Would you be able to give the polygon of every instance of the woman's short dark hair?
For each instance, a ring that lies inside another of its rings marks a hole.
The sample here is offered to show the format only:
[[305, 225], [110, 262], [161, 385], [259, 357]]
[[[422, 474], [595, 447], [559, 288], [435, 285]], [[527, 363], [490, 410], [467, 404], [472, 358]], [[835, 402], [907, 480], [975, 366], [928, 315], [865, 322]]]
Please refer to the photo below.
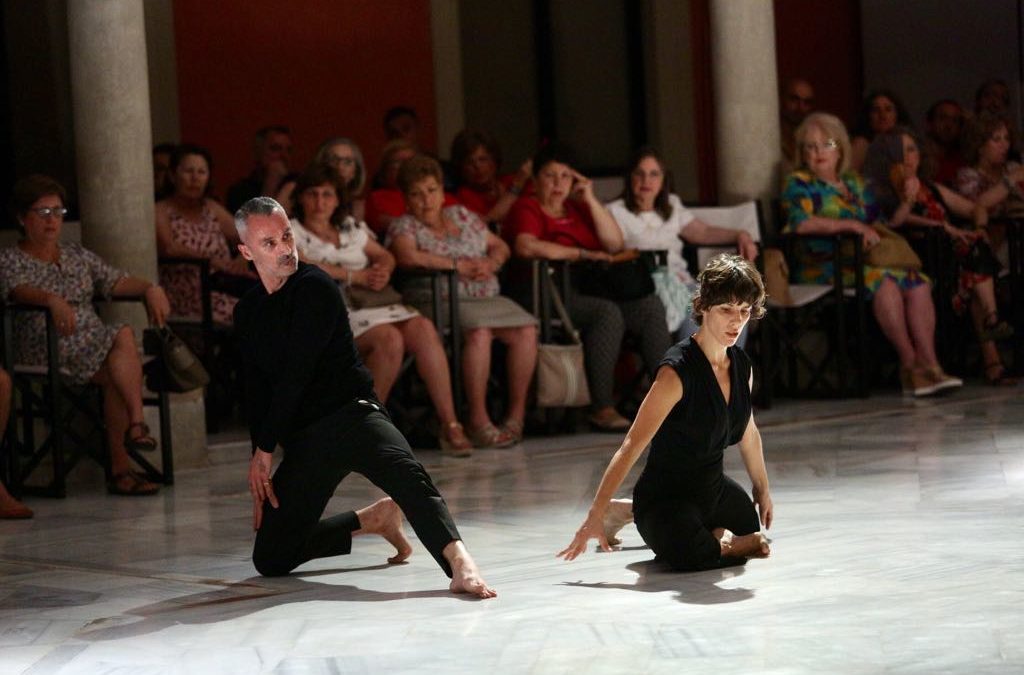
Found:
[[345, 184], [338, 171], [329, 165], [312, 162], [297, 179], [293, 193], [294, 197], [294, 207], [293, 212], [296, 219], [301, 223], [305, 223], [305, 215], [301, 198], [303, 193], [308, 189], [328, 185], [334, 188], [339, 204], [328, 220], [335, 228], [340, 228], [345, 217], [349, 215], [350, 203], [347, 198]]
[[409, 159], [400, 167], [397, 179], [399, 187], [406, 197], [416, 184], [427, 178], [432, 177], [436, 179], [438, 183], [443, 185], [443, 171], [438, 161], [431, 157], [421, 154]]
[[632, 155], [625, 171], [623, 192], [621, 196], [628, 210], [635, 214], [639, 213], [639, 207], [636, 197], [632, 189], [632, 174], [643, 160], [649, 158], [654, 159], [658, 164], [663, 176], [663, 181], [661, 189], [654, 199], [654, 209], [664, 221], [672, 216], [672, 207], [669, 200], [669, 196], [673, 190], [671, 173], [667, 169], [665, 163], [655, 149], [651, 146], [643, 146]]
[[693, 299], [693, 317], [698, 325], [702, 324], [704, 312], [714, 306], [731, 303], [748, 303], [751, 307], [751, 319], [763, 318], [765, 312], [766, 292], [762, 276], [753, 264], [742, 257], [734, 254], [722, 254], [712, 259], [698, 276], [698, 287]]
[[213, 182], [212, 178], [214, 165], [210, 151], [204, 147], [195, 144], [187, 143], [183, 143], [176, 146], [171, 154], [169, 164], [170, 174], [173, 176], [181, 162], [188, 156], [194, 155], [202, 157], [205, 160], [210, 177], [206, 186], [204, 197], [208, 196], [212, 192]]
[[1015, 145], [1015, 133], [1013, 125], [1008, 115], [1001, 112], [994, 112], [985, 110], [979, 113], [969, 120], [966, 126], [963, 139], [964, 151], [964, 158], [968, 165], [973, 166], [978, 163], [981, 148], [999, 129], [1005, 127], [1008, 134], [1011, 148]]
[[575, 153], [569, 145], [558, 141], [553, 141], [540, 148], [534, 156], [533, 161], [533, 174], [536, 178], [545, 166], [553, 162], [564, 164], [573, 168], [576, 163], [576, 158]]
[[17, 220], [26, 215], [28, 211], [36, 201], [45, 196], [54, 195], [60, 198], [62, 204], [66, 205], [67, 195], [65, 188], [56, 180], [48, 176], [40, 174], [33, 174], [18, 180], [13, 186], [10, 201], [10, 212]]
[[871, 128], [870, 119], [870, 113], [875, 100], [881, 97], [889, 99], [895, 107], [897, 115], [897, 125], [906, 126], [912, 126], [909, 112], [898, 96], [890, 89], [877, 89], [869, 92], [863, 100], [859, 112], [852, 130], [852, 136], [860, 136], [870, 140], [874, 139], [875, 131]]
[[492, 135], [485, 131], [477, 129], [468, 128], [459, 132], [453, 140], [451, 146], [450, 157], [453, 168], [460, 177], [464, 163], [479, 147], [483, 147], [491, 156], [497, 167], [501, 167], [502, 159], [501, 149], [497, 141]]

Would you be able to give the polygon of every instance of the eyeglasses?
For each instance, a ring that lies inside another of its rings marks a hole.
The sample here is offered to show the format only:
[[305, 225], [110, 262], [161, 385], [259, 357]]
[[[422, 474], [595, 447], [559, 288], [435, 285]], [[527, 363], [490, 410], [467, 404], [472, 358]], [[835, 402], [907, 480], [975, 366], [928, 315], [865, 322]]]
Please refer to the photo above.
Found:
[[839, 142], [835, 139], [829, 139], [825, 140], [822, 144], [808, 142], [802, 143], [802, 149], [806, 152], [812, 152], [830, 150], [836, 150], [839, 146]]
[[332, 164], [337, 164], [347, 166], [351, 166], [355, 165], [355, 158], [348, 156], [343, 156], [331, 155], [329, 159]]
[[42, 207], [29, 210], [42, 218], [46, 219], [52, 216], [63, 218], [69, 211], [63, 207]]

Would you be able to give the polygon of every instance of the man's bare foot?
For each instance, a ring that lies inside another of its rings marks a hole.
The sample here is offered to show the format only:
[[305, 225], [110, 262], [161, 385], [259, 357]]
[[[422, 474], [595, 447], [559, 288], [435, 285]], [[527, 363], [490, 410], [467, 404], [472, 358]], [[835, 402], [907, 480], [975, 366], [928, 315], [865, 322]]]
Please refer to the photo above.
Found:
[[733, 557], [756, 558], [767, 558], [770, 554], [770, 548], [766, 537], [760, 533], [754, 533], [746, 535], [733, 536], [729, 547], [729, 551], [726, 555]]
[[452, 570], [452, 580], [449, 588], [452, 593], [467, 593], [485, 599], [496, 597], [496, 591], [490, 588], [482, 578], [474, 561], [461, 541], [455, 540], [448, 544], [443, 551], [444, 556], [451, 566]]
[[402, 526], [403, 513], [391, 498], [384, 498], [367, 507], [356, 511], [361, 527], [358, 531], [353, 532], [353, 536], [364, 534], [378, 534], [382, 536], [396, 548], [396, 554], [388, 559], [388, 563], [395, 564], [402, 562], [412, 554], [412, 548], [404, 533]]
[[622, 543], [616, 535], [625, 525], [633, 522], [632, 500], [622, 499], [611, 499], [603, 517], [603, 526], [605, 536], [609, 545], [616, 546]]

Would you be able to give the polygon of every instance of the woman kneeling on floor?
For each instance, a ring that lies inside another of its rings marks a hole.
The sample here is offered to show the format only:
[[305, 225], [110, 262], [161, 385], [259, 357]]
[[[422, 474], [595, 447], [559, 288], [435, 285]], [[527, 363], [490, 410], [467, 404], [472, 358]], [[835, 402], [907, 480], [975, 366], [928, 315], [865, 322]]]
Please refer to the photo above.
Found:
[[[734, 344], [748, 321], [764, 314], [765, 292], [762, 279], [751, 263], [736, 255], [721, 255], [713, 260], [698, 277], [699, 287], [693, 301], [693, 312], [700, 327], [697, 333], [670, 348], [661, 362], [655, 380], [621, 446], [609, 463], [588, 515], [569, 546], [557, 555], [571, 561], [586, 549], [588, 540], [595, 537], [603, 550], [610, 551], [618, 529], [635, 518], [639, 533], [659, 559], [678, 571], [704, 570], [746, 563], [747, 559], [769, 556], [768, 540], [758, 530], [770, 527], [774, 515], [760, 435], [751, 412], [750, 392], [753, 382], [750, 359]], [[724, 448], [737, 443], [753, 488], [753, 502], [740, 485], [723, 473]], [[649, 460], [635, 487], [633, 500], [611, 499], [649, 442], [651, 446]]]

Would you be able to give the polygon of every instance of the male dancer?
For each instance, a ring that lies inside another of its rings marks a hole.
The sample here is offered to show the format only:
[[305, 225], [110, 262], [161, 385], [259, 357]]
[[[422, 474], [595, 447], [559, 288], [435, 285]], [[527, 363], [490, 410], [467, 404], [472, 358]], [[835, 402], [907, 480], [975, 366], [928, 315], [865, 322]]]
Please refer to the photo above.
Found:
[[[487, 586], [462, 541], [442, 497], [374, 396], [372, 378], [358, 356], [338, 286], [318, 267], [299, 263], [289, 221], [282, 206], [267, 196], [248, 200], [234, 215], [242, 256], [253, 263], [262, 283], [244, 296], [235, 308], [235, 325], [242, 350], [248, 416], [254, 453], [248, 470], [256, 538], [252, 560], [260, 573], [269, 576], [284, 575], [310, 559], [349, 554], [353, 535], [382, 534], [398, 551], [388, 562], [401, 563], [412, 551], [402, 531], [402, 511], [426, 547], [451, 580], [450, 591], [490, 598], [497, 594]], [[362, 474], [391, 496], [357, 511], [318, 520], [339, 483], [351, 470]], [[271, 479], [272, 454], [280, 445], [285, 456]]]

